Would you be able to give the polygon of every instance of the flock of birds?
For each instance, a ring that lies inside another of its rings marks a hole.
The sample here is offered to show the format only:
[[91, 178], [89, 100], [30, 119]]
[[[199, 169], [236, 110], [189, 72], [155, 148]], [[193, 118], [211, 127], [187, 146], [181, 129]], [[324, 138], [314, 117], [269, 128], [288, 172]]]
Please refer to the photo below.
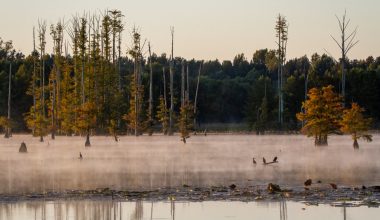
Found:
[[[265, 158], [263, 156], [262, 160], [264, 165], [270, 165], [268, 164], [278, 163], [279, 161], [278, 162], [278, 158], [276, 155], [273, 160], [271, 162], [267, 162]], [[309, 187], [313, 184], [312, 179], [308, 179], [304, 182], [304, 186], [305, 190], [309, 190]], [[334, 183], [329, 183], [329, 184], [333, 189], [337, 189], [338, 188], [336, 184]], [[253, 164], [256, 165], [257, 163], [256, 159], [255, 158], [254, 156], [252, 159]], [[319, 180], [316, 182], [319, 184], [323, 183]]]
[[[278, 163], [278, 158], [276, 155], [273, 160], [271, 162], [267, 162], [265, 158], [263, 156], [262, 160], [263, 158], [263, 164], [266, 165], [273, 164], [274, 163]], [[257, 163], [254, 157], [252, 158], [253, 164], [255, 164], [256, 166]]]

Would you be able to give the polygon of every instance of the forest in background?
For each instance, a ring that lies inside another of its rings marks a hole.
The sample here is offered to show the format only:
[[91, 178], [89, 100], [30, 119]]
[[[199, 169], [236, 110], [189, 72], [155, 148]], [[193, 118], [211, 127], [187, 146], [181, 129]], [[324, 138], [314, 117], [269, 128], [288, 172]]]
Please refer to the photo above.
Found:
[[[374, 119], [373, 128], [379, 128], [380, 106], [380, 57], [375, 58], [371, 56], [364, 60], [337, 60], [326, 54], [314, 54], [309, 58], [305, 56], [288, 60], [281, 56], [278, 49], [259, 49], [251, 55], [237, 54], [232, 61], [205, 60], [186, 60], [178, 55], [168, 54], [157, 54], [150, 50], [150, 43], [144, 40], [136, 27], [133, 32], [133, 43], [127, 48], [122, 48], [121, 32], [124, 30], [121, 13], [116, 10], [102, 15], [96, 15], [73, 18], [69, 23], [59, 22], [48, 27], [45, 22], [40, 22], [29, 42], [35, 42], [35, 50], [28, 54], [16, 52], [17, 46], [13, 47], [12, 42], [0, 40], [0, 115], [6, 117], [8, 112], [9, 74], [11, 72], [11, 109], [12, 131], [17, 132], [32, 131], [33, 133], [46, 135], [53, 130], [58, 134], [66, 135], [86, 133], [90, 130], [96, 134], [128, 132], [138, 134], [146, 132], [161, 132], [163, 125], [168, 122], [171, 111], [173, 131], [181, 130], [181, 121], [183, 113], [187, 116], [195, 105], [195, 127], [204, 124], [242, 123], [252, 130], [300, 130], [301, 122], [297, 121], [296, 114], [302, 111], [302, 104], [306, 99], [307, 90], [312, 88], [333, 85], [339, 94], [342, 90], [342, 74], [341, 63], [344, 62], [346, 70], [345, 103], [355, 102], [366, 109], [365, 114]], [[279, 67], [281, 69], [283, 107], [279, 106]], [[53, 54], [46, 53], [46, 40], [49, 36], [54, 42]], [[277, 118], [281, 107], [283, 114], [281, 121]], [[198, 77], [199, 75], [199, 89], [197, 94]], [[281, 58], [283, 65], [278, 65]], [[185, 122], [186, 126], [193, 123]]]

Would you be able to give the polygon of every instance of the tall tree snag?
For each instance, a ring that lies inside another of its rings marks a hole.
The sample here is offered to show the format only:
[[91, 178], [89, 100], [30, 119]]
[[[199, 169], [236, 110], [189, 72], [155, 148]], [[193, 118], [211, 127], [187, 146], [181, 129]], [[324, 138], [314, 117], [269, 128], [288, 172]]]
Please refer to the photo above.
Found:
[[336, 40], [332, 35], [330, 35], [341, 51], [341, 60], [340, 58], [341, 66], [341, 72], [342, 76], [341, 87], [341, 94], [343, 98], [343, 105], [345, 105], [346, 91], [346, 70], [345, 65], [347, 57], [348, 52], [357, 44], [360, 42], [356, 39], [357, 31], [358, 27], [357, 27], [352, 31], [348, 31], [348, 28], [351, 20], [346, 18], [346, 10], [345, 12], [341, 19], [336, 16], [339, 25], [341, 37], [340, 35], [340, 41]]

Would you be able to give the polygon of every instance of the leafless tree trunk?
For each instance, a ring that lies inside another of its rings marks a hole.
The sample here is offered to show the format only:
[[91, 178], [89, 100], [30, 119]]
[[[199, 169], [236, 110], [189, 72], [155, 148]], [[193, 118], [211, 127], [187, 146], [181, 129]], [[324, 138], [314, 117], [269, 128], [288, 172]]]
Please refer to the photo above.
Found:
[[40, 53], [42, 65], [41, 67], [40, 74], [41, 75], [40, 86], [42, 88], [41, 93], [41, 112], [42, 120], [40, 120], [40, 128], [41, 132], [40, 137], [40, 142], [43, 142], [43, 134], [42, 130], [44, 129], [43, 126], [43, 119], [44, 121], [46, 117], [45, 116], [45, 50], [46, 42], [45, 38], [46, 30], [46, 22], [39, 22], [39, 37], [40, 49], [41, 55]]
[[335, 42], [337, 44], [341, 51], [341, 61], [342, 83], [341, 87], [342, 91], [343, 103], [345, 106], [345, 89], [346, 73], [345, 64], [347, 57], [348, 52], [359, 42], [356, 38], [357, 31], [358, 27], [357, 27], [351, 32], [347, 33], [347, 29], [350, 23], [350, 19], [346, 20], [346, 10], [341, 20], [336, 16], [337, 20], [338, 20], [341, 36], [341, 41], [339, 42], [331, 35], [330, 35]]
[[119, 91], [122, 91], [122, 83], [121, 77], [122, 79], [121, 71], [121, 31], [122, 33], [121, 29], [118, 34], [118, 75]]
[[149, 120], [151, 124], [153, 120], [153, 72], [152, 61], [151, 46], [149, 41], [148, 46], [149, 54], [149, 58], [150, 76], [149, 93]]
[[55, 115], [56, 96], [56, 88], [55, 90], [56, 85], [55, 80], [52, 80], [52, 89], [53, 87], [52, 96], [52, 124], [51, 139], [55, 140], [55, 125], [56, 127], [55, 120], [56, 120]]
[[185, 103], [185, 62], [183, 59], [182, 63], [181, 80], [181, 107], [184, 107]]
[[186, 102], [188, 103], [190, 101], [189, 96], [190, 89], [189, 84], [189, 65], [187, 65], [186, 68], [186, 81], [187, 83], [186, 90], [185, 94], [186, 92]]
[[[32, 86], [33, 100], [34, 118], [32, 119], [36, 120], [36, 102], [35, 87], [36, 73], [35, 75], [36, 69], [36, 60], [35, 56], [36, 51], [35, 42], [35, 29], [33, 26], [33, 75]], [[35, 128], [33, 128], [32, 130], [33, 136], [35, 132]]]
[[171, 52], [170, 71], [170, 92], [171, 98], [170, 96], [171, 101], [169, 115], [169, 135], [172, 135], [173, 133], [173, 125], [174, 103], [174, 90], [173, 86], [174, 68], [174, 57], [173, 53], [174, 49], [174, 27], [171, 27], [171, 44], [172, 44], [171, 48]]
[[166, 86], [166, 79], [165, 68], [164, 66], [162, 70], [163, 72], [163, 85], [164, 89], [163, 87], [164, 98], [165, 108], [167, 108], [167, 101]]
[[279, 14], [275, 29], [276, 31], [276, 37], [278, 37], [278, 42], [276, 42], [278, 47], [278, 52], [277, 50], [278, 56], [278, 95], [279, 99], [278, 114], [278, 119], [281, 126], [283, 125], [283, 114], [284, 108], [283, 91], [283, 75], [284, 75], [283, 71], [283, 67], [286, 60], [286, 52], [288, 36], [288, 24], [284, 16], [280, 15]]
[[196, 120], [197, 116], [196, 117], [197, 111], [197, 104], [198, 94], [199, 88], [200, 78], [202, 66], [202, 62], [199, 67], [198, 75], [197, 79], [197, 83], [195, 96], [194, 103], [194, 128], [195, 130], [197, 126], [196, 122], [197, 124]]

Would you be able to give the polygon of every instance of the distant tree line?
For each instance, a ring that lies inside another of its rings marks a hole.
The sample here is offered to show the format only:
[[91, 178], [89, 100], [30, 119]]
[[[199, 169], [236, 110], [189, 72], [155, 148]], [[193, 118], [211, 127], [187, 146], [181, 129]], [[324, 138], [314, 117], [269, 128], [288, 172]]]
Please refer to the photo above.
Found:
[[[13, 47], [12, 42], [0, 40], [0, 115], [4, 117], [0, 121], [4, 128], [9, 127], [18, 132], [31, 131], [35, 136], [56, 135], [83, 135], [108, 133], [116, 137], [120, 133], [139, 135], [143, 133], [163, 132], [169, 134], [174, 131], [180, 131], [183, 139], [188, 136], [189, 130], [196, 129], [199, 125], [213, 123], [246, 123], [251, 130], [260, 133], [270, 130], [299, 130], [303, 123], [297, 120], [296, 114], [302, 111], [302, 104], [306, 99], [308, 90], [330, 85], [334, 86], [335, 92], [342, 93], [342, 61], [345, 68], [345, 92], [344, 101], [348, 103], [355, 102], [365, 109], [364, 114], [372, 118], [374, 127], [378, 128], [380, 116], [380, 57], [374, 58], [370, 56], [364, 60], [343, 60], [337, 61], [327, 54], [313, 54], [310, 59], [306, 56], [285, 60], [287, 33], [287, 25], [277, 33], [281, 33], [278, 50], [264, 49], [258, 50], [248, 57], [243, 54], [236, 55], [232, 61], [205, 60], [187, 60], [179, 56], [154, 53], [154, 44], [145, 41], [137, 28], [133, 28], [133, 41], [128, 48], [122, 48], [121, 34], [124, 30], [123, 16], [120, 11], [115, 10], [99, 15], [87, 15], [75, 17], [68, 22], [61, 21], [48, 27], [45, 22], [40, 22], [33, 34], [34, 51], [26, 55], [16, 51]], [[11, 98], [12, 114], [11, 121], [7, 120], [8, 106], [9, 81], [12, 87]], [[49, 36], [53, 40], [53, 54], [47, 53], [46, 40]]]

